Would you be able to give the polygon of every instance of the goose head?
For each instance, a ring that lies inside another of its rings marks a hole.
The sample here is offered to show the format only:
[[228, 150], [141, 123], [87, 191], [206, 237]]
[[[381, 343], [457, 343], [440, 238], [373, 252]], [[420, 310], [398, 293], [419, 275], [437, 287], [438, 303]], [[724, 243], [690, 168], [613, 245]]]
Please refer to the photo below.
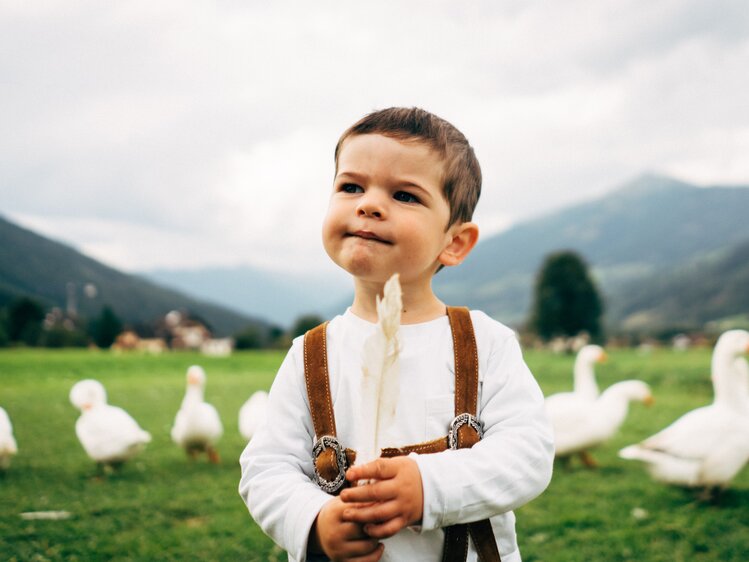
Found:
[[604, 363], [607, 359], [607, 355], [604, 349], [600, 346], [591, 344], [592, 345], [587, 345], [580, 349], [576, 357], [576, 363], [591, 365], [595, 363]]
[[614, 384], [607, 388], [602, 394], [598, 401], [598, 406], [604, 409], [616, 408], [623, 408], [625, 412], [630, 402], [635, 401], [640, 402], [648, 406], [652, 405], [654, 401], [651, 390], [648, 384], [639, 380], [626, 380]]
[[655, 402], [649, 385], [642, 381], [638, 380], [625, 380], [611, 386], [610, 389], [614, 390], [622, 397], [629, 401], [637, 401], [649, 406]]
[[749, 331], [737, 329], [724, 332], [719, 338], [715, 347], [714, 354], [723, 356], [733, 358], [749, 353]]
[[106, 404], [107, 400], [106, 392], [103, 385], [98, 381], [91, 379], [85, 379], [76, 383], [71, 389], [69, 398], [73, 406], [84, 412], [91, 410], [95, 406]]
[[203, 368], [197, 365], [193, 365], [188, 368], [186, 375], [186, 377], [188, 388], [204, 388], [206, 380], [206, 376], [205, 372]]

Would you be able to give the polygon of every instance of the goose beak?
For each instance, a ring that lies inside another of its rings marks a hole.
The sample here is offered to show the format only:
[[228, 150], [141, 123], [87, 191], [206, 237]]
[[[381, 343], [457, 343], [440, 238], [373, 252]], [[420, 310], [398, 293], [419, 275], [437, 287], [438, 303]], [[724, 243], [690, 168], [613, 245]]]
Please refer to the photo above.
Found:
[[653, 405], [655, 401], [653, 396], [652, 395], [647, 395], [643, 401], [643, 404], [648, 407], [652, 406]]
[[92, 408], [92, 404], [90, 403], [84, 403], [82, 406], [82, 410], [84, 411], [88, 411]]
[[608, 355], [606, 352], [602, 352], [597, 361], [599, 363], [606, 363], [608, 360]]

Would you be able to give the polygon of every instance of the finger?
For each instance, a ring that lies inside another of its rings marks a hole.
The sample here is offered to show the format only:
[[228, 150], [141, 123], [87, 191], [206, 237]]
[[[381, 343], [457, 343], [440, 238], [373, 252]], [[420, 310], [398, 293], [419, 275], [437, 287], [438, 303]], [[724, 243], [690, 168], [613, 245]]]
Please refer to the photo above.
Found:
[[348, 560], [351, 562], [376, 562], [380, 560], [384, 551], [384, 544], [379, 543], [377, 548], [371, 552], [363, 556], [353, 557]]
[[383, 539], [388, 538], [396, 534], [407, 526], [407, 521], [401, 515], [381, 523], [371, 523], [364, 525], [364, 531], [371, 537], [377, 539]]
[[358, 486], [347, 488], [341, 491], [340, 500], [346, 503], [369, 503], [386, 501], [391, 500], [397, 496], [398, 490], [397, 486], [390, 480], [382, 480]]
[[370, 539], [365, 540], [347, 541], [341, 548], [340, 555], [346, 558], [347, 560], [353, 557], [363, 557], [371, 554], [375, 552], [379, 549], [381, 549], [381, 544], [378, 540]]
[[346, 541], [367, 540], [371, 538], [364, 532], [362, 523], [351, 520], [340, 523], [340, 531], [342, 536]]
[[375, 479], [379, 480], [393, 477], [397, 472], [390, 459], [378, 458], [371, 462], [361, 465], [355, 465], [348, 469], [346, 473], [346, 479], [352, 482], [362, 480]]
[[364, 507], [358, 507], [344, 510], [342, 514], [342, 520], [349, 522], [353, 522], [361, 524], [372, 523], [381, 523], [397, 516], [401, 515], [397, 502], [387, 502], [374, 504]]

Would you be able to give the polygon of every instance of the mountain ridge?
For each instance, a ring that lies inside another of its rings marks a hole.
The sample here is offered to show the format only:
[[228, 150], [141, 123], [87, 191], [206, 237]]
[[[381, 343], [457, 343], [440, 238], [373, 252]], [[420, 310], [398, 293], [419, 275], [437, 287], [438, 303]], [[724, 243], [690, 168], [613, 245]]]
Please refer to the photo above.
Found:
[[[46, 306], [55, 306], [65, 309], [69, 302], [71, 289], [79, 313], [88, 318], [96, 316], [104, 305], [109, 305], [124, 322], [131, 324], [150, 323], [174, 309], [185, 309], [199, 316], [208, 323], [216, 335], [223, 336], [230, 335], [250, 325], [266, 330], [271, 326], [270, 322], [240, 314], [212, 303], [199, 300], [133, 275], [124, 273], [85, 255], [69, 245], [45, 237], [0, 216], [0, 306], [17, 297], [26, 296], [40, 301]], [[84, 287], [89, 284], [96, 287], [95, 296], [85, 296]]]

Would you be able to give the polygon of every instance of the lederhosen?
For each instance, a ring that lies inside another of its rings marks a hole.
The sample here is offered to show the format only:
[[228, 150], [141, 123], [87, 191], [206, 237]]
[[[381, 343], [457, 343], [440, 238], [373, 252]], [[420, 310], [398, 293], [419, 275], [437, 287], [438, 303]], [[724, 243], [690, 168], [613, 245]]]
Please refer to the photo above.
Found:
[[[356, 452], [342, 446], [336, 438], [336, 428], [328, 375], [326, 339], [326, 322], [307, 332], [304, 338], [304, 369], [311, 414], [317, 440], [313, 448], [316, 481], [323, 490], [336, 496], [346, 484], [345, 470], [355, 462]], [[384, 448], [381, 452], [381, 457], [394, 457], [415, 452], [421, 454], [438, 453], [449, 449], [470, 448], [481, 439], [483, 431], [481, 423], [476, 416], [478, 396], [478, 356], [473, 328], [468, 309], [464, 307], [447, 307], [454, 345], [455, 367], [455, 419], [451, 422], [447, 436], [423, 443], [395, 448]], [[483, 562], [500, 562], [500, 557], [489, 519], [475, 522], [444, 527], [445, 543], [442, 560], [446, 562], [466, 561], [469, 533], [476, 548], [479, 559]]]

